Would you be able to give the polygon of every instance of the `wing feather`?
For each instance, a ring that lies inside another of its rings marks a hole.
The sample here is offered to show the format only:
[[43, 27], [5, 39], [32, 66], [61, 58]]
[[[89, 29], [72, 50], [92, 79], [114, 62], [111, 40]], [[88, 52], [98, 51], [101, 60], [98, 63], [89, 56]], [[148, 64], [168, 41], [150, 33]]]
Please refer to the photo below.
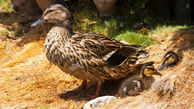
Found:
[[[91, 60], [88, 60], [86, 61], [90, 61], [90, 64], [94, 64], [93, 66], [98, 64], [100, 63], [112, 65], [118, 65], [122, 63], [126, 58], [136, 56], [137, 50], [138, 52], [137, 48], [126, 44], [124, 44], [114, 39], [107, 37], [106, 37], [102, 35], [96, 34], [89, 32], [90, 33], [86, 33], [78, 35], [80, 37], [74, 37], [74, 41], [77, 41], [74, 43], [78, 43], [79, 48], [83, 48], [82, 49], [81, 53], [79, 50], [80, 56], [82, 55], [80, 54], [87, 54], [87, 56], [91, 56], [93, 58], [87, 58]], [[79, 57], [81, 58], [79, 59], [84, 59], [84, 57]], [[94, 62], [92, 59], [96, 60]], [[130, 62], [133, 63], [135, 62]]]

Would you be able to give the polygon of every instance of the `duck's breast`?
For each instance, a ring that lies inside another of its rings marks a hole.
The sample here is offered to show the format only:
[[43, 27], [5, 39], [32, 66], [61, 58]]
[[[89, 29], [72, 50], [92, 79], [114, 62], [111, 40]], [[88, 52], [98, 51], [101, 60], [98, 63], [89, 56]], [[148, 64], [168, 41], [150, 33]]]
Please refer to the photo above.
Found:
[[[71, 45], [71, 41], [68, 41], [64, 43], [56, 42], [58, 41], [53, 41], [49, 39], [46, 39], [45, 46], [45, 50], [47, 59], [52, 63], [58, 66], [62, 71], [80, 79], [97, 79], [90, 73], [89, 73], [83, 64], [83, 63], [80, 62], [81, 58], [78, 57], [80, 57], [78, 52], [80, 51], [74, 49], [76, 48]], [[83, 58], [82, 60], [84, 60]]]

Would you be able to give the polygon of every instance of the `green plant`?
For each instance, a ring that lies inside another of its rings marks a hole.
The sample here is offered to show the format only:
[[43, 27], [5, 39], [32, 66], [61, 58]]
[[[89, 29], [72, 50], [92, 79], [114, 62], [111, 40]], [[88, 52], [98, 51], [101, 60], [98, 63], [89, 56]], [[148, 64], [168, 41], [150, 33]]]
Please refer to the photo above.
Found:
[[154, 44], [154, 42], [153, 38], [147, 35], [140, 34], [135, 32], [129, 31], [126, 32], [117, 36], [116, 39], [119, 40], [124, 40], [132, 44], [138, 44], [144, 46], [142, 47], [147, 47]]
[[9, 0], [0, 0], [0, 11], [3, 12], [9, 12], [13, 11], [11, 4]]
[[25, 33], [24, 32], [22, 29], [15, 28], [17, 29], [9, 30], [4, 30], [0, 32], [1, 35], [5, 37], [13, 37], [11, 38], [21, 36]]
[[4, 30], [0, 32], [1, 35], [7, 37], [9, 35], [9, 31], [8, 30]]

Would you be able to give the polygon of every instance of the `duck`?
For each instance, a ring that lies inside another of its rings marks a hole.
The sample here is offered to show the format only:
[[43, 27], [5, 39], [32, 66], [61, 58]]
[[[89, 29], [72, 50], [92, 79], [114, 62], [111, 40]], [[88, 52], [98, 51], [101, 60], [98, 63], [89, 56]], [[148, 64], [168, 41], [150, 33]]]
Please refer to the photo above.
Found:
[[161, 70], [165, 67], [173, 66], [176, 65], [179, 60], [180, 60], [178, 55], [174, 52], [172, 51], [168, 51], [164, 56], [162, 60], [163, 60], [161, 65], [159, 69], [160, 70]]
[[96, 97], [100, 95], [101, 85], [105, 80], [115, 79], [119, 79], [124, 77], [135, 70], [133, 66], [137, 60], [139, 55], [145, 53], [145, 51], [133, 45], [127, 44], [122, 43], [114, 39], [107, 37], [103, 35], [87, 31], [81, 32], [73, 32], [72, 27], [73, 21], [73, 17], [71, 13], [68, 9], [63, 6], [58, 4], [51, 5], [46, 9], [41, 17], [30, 26], [35, 27], [43, 23], [51, 23], [53, 26], [49, 31], [46, 37], [46, 40], [44, 44], [45, 53], [47, 58], [50, 63], [54, 64], [60, 68], [64, 72], [81, 80], [82, 80], [82, 84], [81, 84], [79, 89], [71, 91], [74, 92], [85, 93], [85, 89], [87, 88], [87, 81], [95, 81], [97, 84], [96, 94], [95, 95]]
[[154, 62], [150, 62], [146, 63], [142, 65], [141, 66], [140, 72], [136, 73], [140, 75], [136, 76], [130, 77], [125, 80], [122, 82], [118, 93], [120, 97], [133, 96], [139, 95], [139, 93], [143, 91], [145, 88], [145, 83], [148, 84], [147, 79], [150, 79], [147, 77], [151, 77], [153, 75], [161, 75], [159, 76], [163, 75], [160, 73], [154, 68], [153, 63]]

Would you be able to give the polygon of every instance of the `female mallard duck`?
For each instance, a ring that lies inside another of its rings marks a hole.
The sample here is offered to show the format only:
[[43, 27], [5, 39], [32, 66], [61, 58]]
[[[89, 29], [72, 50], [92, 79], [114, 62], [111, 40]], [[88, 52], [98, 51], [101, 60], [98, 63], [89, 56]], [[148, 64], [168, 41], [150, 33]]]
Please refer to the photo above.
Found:
[[147, 63], [146, 63], [140, 66], [141, 67], [140, 74], [141, 78], [139, 77], [131, 77], [127, 79], [124, 82], [123, 81], [119, 90], [119, 94], [121, 97], [130, 96], [134, 96], [140, 94], [138, 93], [144, 90], [144, 82], [146, 82], [146, 79], [149, 79], [144, 77], [149, 77], [153, 75], [163, 75], [161, 74], [155, 70], [154, 65], [153, 67], [153, 62], [149, 62]]
[[169, 67], [167, 66], [172, 66], [176, 64], [177, 64], [178, 60], [179, 62], [179, 57], [178, 56], [175, 52], [171, 51], [170, 51], [166, 53], [163, 59], [163, 61], [159, 69], [160, 70], [164, 68], [165, 66]]
[[[57, 4], [48, 7], [43, 14], [41, 18], [31, 25], [33, 27], [39, 24], [44, 22], [48, 22], [54, 24], [54, 25], [47, 35], [46, 41], [44, 45], [47, 59], [52, 63], [56, 65], [63, 71], [78, 78], [83, 80], [81, 89], [85, 89], [87, 80], [97, 81], [98, 83], [96, 92], [96, 96], [99, 96], [101, 86], [101, 82], [107, 79], [118, 79], [123, 77], [134, 70], [133, 66], [137, 60], [137, 56], [143, 51], [131, 45], [124, 44], [120, 42], [102, 35], [90, 32], [78, 33], [74, 33], [72, 30], [72, 24], [73, 18], [71, 14], [64, 6]], [[85, 90], [82, 90], [82, 94], [83, 92]]]

